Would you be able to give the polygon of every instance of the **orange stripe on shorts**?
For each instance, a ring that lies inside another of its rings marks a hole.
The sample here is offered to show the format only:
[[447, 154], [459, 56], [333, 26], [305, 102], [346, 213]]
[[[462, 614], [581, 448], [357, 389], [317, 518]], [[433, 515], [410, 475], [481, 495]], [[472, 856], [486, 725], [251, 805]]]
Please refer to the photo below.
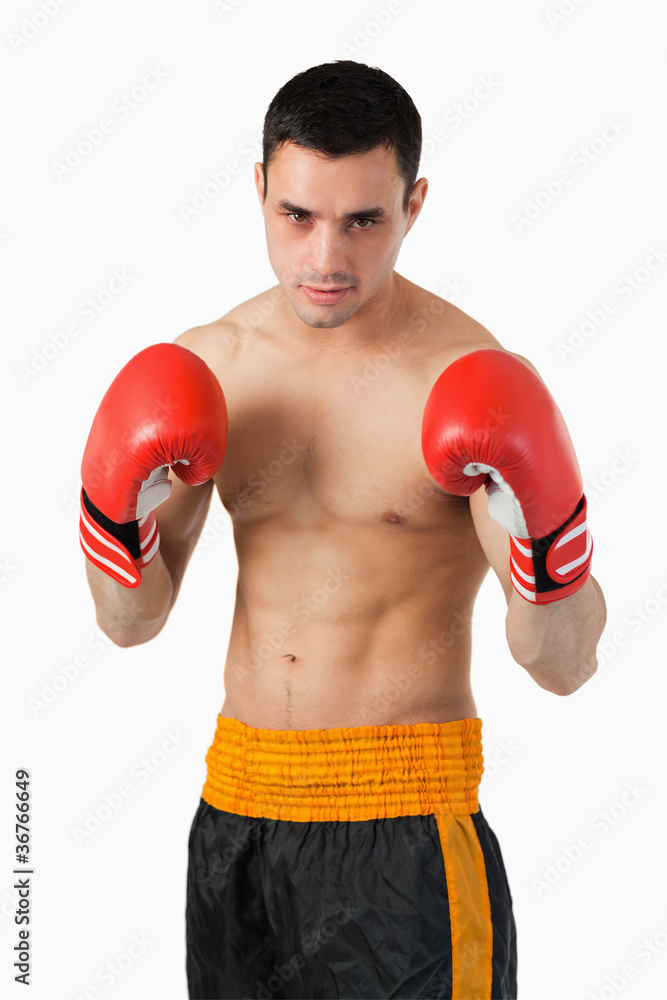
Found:
[[487, 1000], [491, 997], [493, 934], [489, 895], [483, 853], [470, 815], [436, 814], [445, 866], [449, 899], [452, 949], [452, 1000]]

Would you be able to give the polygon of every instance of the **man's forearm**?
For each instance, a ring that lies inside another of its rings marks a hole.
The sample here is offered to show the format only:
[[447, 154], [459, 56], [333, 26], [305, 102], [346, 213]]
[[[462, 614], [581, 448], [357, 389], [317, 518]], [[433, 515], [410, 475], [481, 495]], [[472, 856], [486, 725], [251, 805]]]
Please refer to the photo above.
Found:
[[606, 621], [606, 607], [600, 586], [590, 576], [583, 587], [569, 597], [543, 605], [531, 604], [514, 591], [511, 596], [506, 617], [506, 632], [508, 644], [513, 657], [540, 686], [554, 693], [564, 695], [572, 693], [592, 676], [597, 668], [596, 649]]
[[87, 576], [95, 604], [98, 625], [113, 642], [120, 646], [132, 646], [148, 641], [159, 633], [167, 618], [173, 602], [174, 592], [173, 580], [159, 549], [154, 559], [143, 569], [142, 582], [135, 588], [124, 587], [86, 559]]

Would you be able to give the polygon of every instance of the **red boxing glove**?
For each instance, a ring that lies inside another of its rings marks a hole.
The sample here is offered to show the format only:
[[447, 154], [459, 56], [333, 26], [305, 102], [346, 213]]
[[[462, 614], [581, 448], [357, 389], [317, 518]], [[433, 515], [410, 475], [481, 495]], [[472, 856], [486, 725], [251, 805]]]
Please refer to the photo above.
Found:
[[424, 411], [422, 427], [422, 450], [429, 472], [444, 489], [458, 495], [471, 495], [484, 483], [489, 499], [489, 515], [510, 533], [510, 575], [515, 590], [528, 601], [542, 605], [568, 596], [581, 588], [590, 574], [592, 543], [586, 520], [586, 499], [577, 458], [561, 412], [541, 379], [526, 365], [508, 353], [492, 348], [468, 353], [448, 366], [433, 386]]
[[167, 343], [150, 346], [133, 357], [112, 382], [97, 411], [85, 447], [81, 470], [82, 483], [80, 527], [80, 542], [88, 559], [123, 585], [135, 588], [142, 580], [141, 570], [157, 553], [159, 538], [154, 510], [171, 492], [168, 467], [187, 485], [200, 485], [216, 474], [223, 462], [227, 440], [227, 407], [219, 381], [204, 361], [191, 351], [176, 344]]

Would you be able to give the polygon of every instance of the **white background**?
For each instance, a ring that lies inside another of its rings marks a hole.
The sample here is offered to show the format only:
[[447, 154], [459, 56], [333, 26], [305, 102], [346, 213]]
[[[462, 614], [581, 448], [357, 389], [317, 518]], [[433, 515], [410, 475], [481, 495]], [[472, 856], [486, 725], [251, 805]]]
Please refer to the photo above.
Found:
[[[595, 547], [594, 570], [609, 603], [598, 674], [574, 695], [563, 699], [540, 689], [510, 657], [504, 639], [504, 600], [495, 577], [488, 576], [477, 604], [473, 676], [487, 763], [480, 801], [504, 851], [518, 926], [520, 996], [526, 1000], [664, 996], [667, 973], [667, 915], [664, 840], [664, 631], [667, 576], [663, 530], [664, 476], [665, 289], [667, 236], [665, 196], [664, 13], [650, 0], [529, 0], [377, 3], [238, 0], [232, 3], [105, 0], [38, 3], [10, 0], [0, 13], [3, 109], [1, 238], [4, 464], [0, 602], [3, 617], [2, 806], [0, 837], [0, 981], [13, 997], [29, 995], [13, 983], [13, 779], [18, 766], [31, 770], [33, 795], [32, 998], [185, 996], [184, 920], [187, 837], [204, 779], [204, 759], [223, 697], [222, 669], [233, 609], [236, 561], [228, 518], [218, 500], [172, 616], [161, 635], [145, 646], [120, 650], [99, 637], [77, 537], [79, 463], [93, 414], [112, 377], [138, 349], [214, 319], [273, 283], [251, 171], [267, 105], [286, 79], [313, 64], [345, 57], [382, 67], [408, 89], [422, 115], [425, 143], [421, 172], [431, 183], [425, 206], [399, 257], [399, 273], [449, 299], [486, 325], [506, 347], [533, 360], [566, 415], [586, 482]], [[187, 224], [179, 207], [233, 159], [241, 171]], [[53, 165], [107, 116], [114, 130], [60, 180]], [[97, 832], [78, 844], [73, 831], [125, 782], [133, 793]], [[114, 269], [132, 276], [125, 288], [89, 323], [77, 311], [82, 301], [105, 290]], [[152, 70], [160, 81], [125, 119], [111, 109]], [[128, 968], [125, 956], [134, 934], [149, 943]], [[122, 976], [101, 981], [98, 972], [111, 961], [125, 967]], [[171, 733], [182, 742], [170, 756], [160, 750]], [[573, 181], [559, 192], [554, 180], [567, 168]], [[532, 222], [516, 222], [539, 194]], [[153, 772], [143, 781], [141, 759], [153, 757]], [[579, 165], [585, 145], [595, 153], [585, 169]], [[61, 334], [75, 320], [77, 335]]]

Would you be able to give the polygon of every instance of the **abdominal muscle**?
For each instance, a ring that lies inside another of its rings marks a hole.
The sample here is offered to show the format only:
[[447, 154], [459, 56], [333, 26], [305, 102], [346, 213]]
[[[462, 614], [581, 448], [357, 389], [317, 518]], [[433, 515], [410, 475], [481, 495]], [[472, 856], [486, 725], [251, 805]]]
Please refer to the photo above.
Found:
[[220, 713], [256, 728], [289, 730], [445, 722], [477, 716], [470, 684], [471, 618], [474, 598], [488, 566], [472, 538], [469, 510], [454, 513], [441, 530], [410, 530], [385, 518], [374, 527], [329, 524], [318, 530], [272, 521], [251, 526], [235, 525], [239, 570], [236, 603], [225, 669], [225, 700]]

